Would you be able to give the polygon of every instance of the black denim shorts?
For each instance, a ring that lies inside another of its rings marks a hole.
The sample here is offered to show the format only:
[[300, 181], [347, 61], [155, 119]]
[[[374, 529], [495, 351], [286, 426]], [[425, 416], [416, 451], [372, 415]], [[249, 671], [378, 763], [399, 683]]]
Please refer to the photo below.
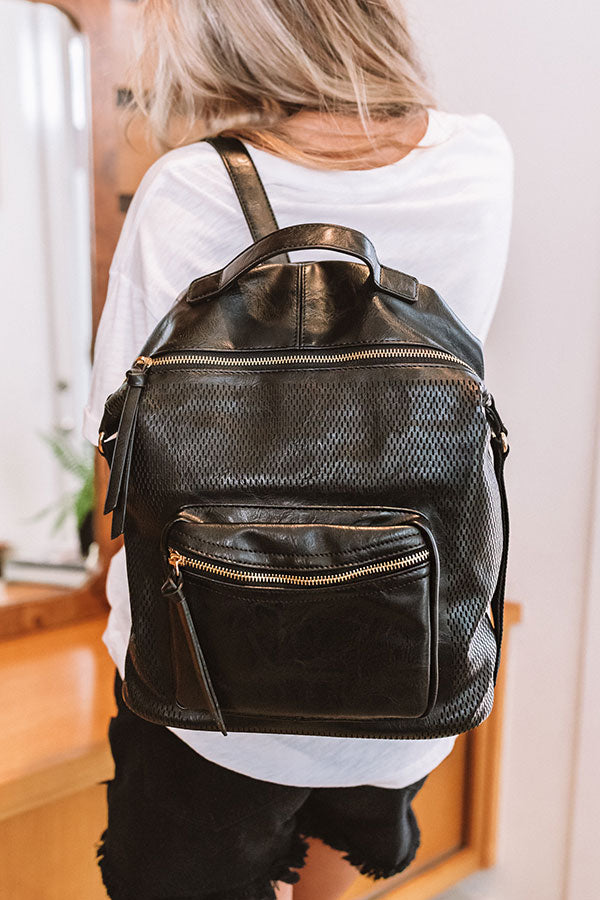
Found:
[[360, 872], [375, 878], [388, 878], [406, 868], [414, 858], [421, 836], [410, 804], [426, 778], [404, 788], [390, 789], [367, 785], [348, 787], [295, 787], [252, 778], [219, 765], [200, 755], [165, 727], [146, 722], [128, 710], [121, 697], [121, 680], [117, 673], [114, 688], [119, 711], [109, 725], [109, 737], [115, 764], [115, 778], [107, 783], [108, 825], [99, 842], [98, 858], [105, 887], [112, 900], [275, 900], [274, 885], [276, 881], [295, 883], [309, 847], [303, 837], [316, 837], [337, 850]]

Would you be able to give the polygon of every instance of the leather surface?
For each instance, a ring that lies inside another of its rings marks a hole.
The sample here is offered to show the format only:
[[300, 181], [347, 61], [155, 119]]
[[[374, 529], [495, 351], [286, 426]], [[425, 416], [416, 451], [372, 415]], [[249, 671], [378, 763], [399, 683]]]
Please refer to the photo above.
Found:
[[201, 350], [247, 350], [370, 346], [389, 343], [406, 343], [449, 351], [462, 359], [483, 378], [484, 370], [481, 344], [462, 324], [435, 291], [421, 283], [416, 301], [412, 305], [373, 288], [365, 265], [335, 260], [263, 266], [245, 275], [223, 292], [204, 303], [191, 305], [182, 297], [157, 325], [140, 352], [146, 356]]
[[123, 529], [126, 510], [126, 501], [131, 463], [131, 457], [139, 399], [147, 376], [133, 368], [127, 372], [123, 404], [118, 426], [118, 438], [111, 453], [111, 469], [104, 510], [104, 514], [113, 511], [111, 535], [113, 539], [122, 533]]
[[[190, 682], [193, 686], [193, 699], [200, 702], [201, 709], [207, 706], [223, 734], [227, 733], [206, 661], [183, 589], [183, 579], [181, 573], [172, 573], [162, 586], [161, 593], [169, 602], [171, 625], [171, 645], [172, 651], [182, 674], [178, 676], [176, 692], [176, 703], [189, 704]], [[185, 646], [180, 641], [183, 634]]]
[[[136, 655], [129, 660], [126, 678], [130, 702], [146, 717], [188, 727], [214, 728], [209, 714], [174, 707], [175, 674], [169, 648], [168, 608], [156, 601], [156, 592], [165, 575], [160, 545], [161, 530], [180, 507], [218, 501], [236, 506], [307, 505], [365, 504], [420, 509], [431, 524], [441, 560], [439, 638], [440, 687], [435, 708], [427, 718], [374, 720], [340, 731], [340, 720], [314, 723], [296, 720], [297, 733], [342, 733], [402, 737], [457, 733], [484, 719], [491, 707], [496, 642], [486, 611], [497, 580], [502, 542], [500, 505], [480, 384], [459, 368], [387, 365], [314, 370], [209, 372], [177, 367], [150, 372], [139, 408], [125, 526]], [[225, 717], [228, 729], [278, 730], [284, 723], [262, 719], [260, 727], [236, 714]]]
[[[240, 585], [220, 587], [213, 581], [185, 572], [184, 585], [197, 633], [203, 636], [204, 651], [225, 719], [231, 712], [270, 717], [288, 715], [321, 717], [334, 722], [339, 718], [368, 720], [376, 716], [419, 717], [427, 707], [430, 672], [429, 588], [426, 575], [399, 575], [329, 591], [316, 601], [308, 591], [279, 589], [276, 593]], [[393, 658], [394, 666], [381, 666], [381, 658]]]
[[167, 544], [207, 554], [234, 563], [260, 566], [273, 566], [279, 558], [276, 568], [294, 570], [318, 566], [334, 569], [345, 565], [372, 561], [374, 557], [385, 558], [422, 549], [427, 546], [426, 536], [419, 528], [429, 529], [428, 523], [417, 512], [382, 508], [318, 506], [294, 507], [228, 506], [224, 504], [217, 506], [184, 508], [165, 528], [161, 540], [161, 550], [166, 554]]
[[[367, 720], [375, 714], [406, 717], [423, 716], [435, 700], [437, 681], [437, 556], [433, 549], [427, 561], [414, 562], [408, 569], [360, 576], [358, 580], [320, 587], [241, 584], [213, 573], [199, 573], [183, 567], [183, 584], [196, 634], [202, 635], [203, 651], [223, 713], [242, 711], [255, 715], [296, 714]], [[295, 575], [336, 575], [379, 562], [393, 560], [431, 547], [432, 541], [428, 523], [414, 511], [321, 507], [308, 508], [220, 506], [185, 509], [163, 530], [162, 547], [166, 557], [168, 546], [212, 564], [233, 564], [236, 571], [286, 572]], [[183, 696], [178, 684], [188, 687], [185, 671], [177, 674], [177, 697]], [[381, 657], [393, 657], [395, 666], [380, 665]], [[359, 642], [364, 652], [351, 652]]]
[[[214, 296], [190, 303], [185, 289], [139, 351], [145, 357], [175, 356], [174, 363], [133, 372], [107, 400], [101, 429], [108, 435], [119, 429], [116, 446], [110, 449], [111, 479], [106, 507], [113, 508], [113, 533], [123, 527], [133, 625], [125, 669], [124, 697], [133, 710], [151, 721], [181, 727], [216, 730], [222, 713], [227, 730], [413, 739], [457, 734], [479, 725], [491, 711], [500, 647], [509, 519], [503, 481], [503, 427], [484, 383], [482, 347], [432, 288], [419, 283], [414, 298], [397, 296], [414, 282], [400, 272], [374, 282], [369, 242], [360, 236], [369, 264], [340, 260], [259, 265], [264, 252], [250, 247], [246, 261]], [[172, 534], [193, 550], [241, 565], [265, 565], [284, 553], [291, 569], [306, 567], [312, 553], [323, 554], [324, 568], [344, 566], [349, 557], [368, 562], [388, 535], [394, 547], [409, 546], [429, 527], [437, 602], [432, 605], [432, 570], [369, 580], [362, 585], [324, 591], [322, 604], [304, 590], [284, 592], [229, 584], [184, 572], [179, 601], [160, 594], [169, 570], [163, 540], [171, 522], [185, 512]], [[320, 363], [311, 361], [311, 353], [392, 347], [446, 351], [462, 360], [372, 358]], [[306, 240], [305, 228], [327, 228], [344, 247], [355, 245], [355, 234], [341, 241], [339, 226], [299, 226], [293, 240]], [[180, 363], [177, 356], [208, 351], [216, 353], [216, 364]], [[281, 253], [290, 243], [287, 236], [267, 240], [270, 251]], [[219, 355], [251, 362], [239, 367], [219, 364]], [[277, 353], [292, 357], [284, 366], [268, 362]], [[427, 628], [436, 663], [425, 653]]]
[[[276, 230], [278, 226], [268, 198], [250, 155], [242, 142], [233, 138], [218, 137], [206, 140], [219, 154], [229, 175], [254, 241]], [[279, 263], [290, 262], [287, 254], [282, 254], [273, 261]]]
[[194, 303], [212, 296], [228, 287], [242, 275], [272, 258], [282, 251], [317, 249], [329, 249], [357, 257], [368, 265], [375, 287], [410, 302], [414, 301], [417, 295], [418, 283], [416, 279], [381, 265], [372, 242], [362, 233], [346, 227], [321, 223], [312, 223], [283, 228], [263, 238], [244, 250], [224, 268], [195, 280], [190, 286], [187, 296], [188, 302]]

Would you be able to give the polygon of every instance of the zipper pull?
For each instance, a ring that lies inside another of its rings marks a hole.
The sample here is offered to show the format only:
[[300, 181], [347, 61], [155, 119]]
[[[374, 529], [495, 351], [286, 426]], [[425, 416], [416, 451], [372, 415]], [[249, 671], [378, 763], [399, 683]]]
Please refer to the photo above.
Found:
[[142, 373], [145, 373], [150, 366], [155, 362], [151, 357], [143, 356], [138, 356], [135, 361], [132, 369], [135, 368], [140, 369]]
[[182, 554], [175, 550], [170, 548], [168, 561], [169, 565], [174, 566], [176, 577], [180, 575], [179, 567], [183, 562], [185, 558]]
[[141, 387], [145, 384], [148, 370], [153, 363], [152, 357], [138, 356], [132, 366], [126, 373], [126, 378], [127, 382], [130, 387]]

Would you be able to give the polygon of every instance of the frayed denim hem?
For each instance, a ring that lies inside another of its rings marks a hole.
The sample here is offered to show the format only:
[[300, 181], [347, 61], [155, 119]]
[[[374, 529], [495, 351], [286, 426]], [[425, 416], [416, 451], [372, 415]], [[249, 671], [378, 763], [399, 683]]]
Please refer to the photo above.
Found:
[[[300, 874], [290, 870], [302, 868], [309, 848], [308, 844], [298, 833], [294, 833], [291, 839], [291, 845], [284, 857], [274, 860], [266, 874], [257, 878], [247, 886], [225, 891], [194, 897], [193, 900], [276, 900], [275, 887], [278, 881], [295, 885], [300, 879]], [[192, 898], [185, 898], [185, 900], [192, 900]]]
[[[294, 884], [300, 880], [300, 873], [291, 870], [304, 867], [309, 845], [298, 833], [293, 833], [290, 847], [284, 856], [273, 861], [266, 874], [259, 876], [247, 885], [222, 891], [167, 898], [161, 896], [161, 900], [276, 900], [275, 887], [278, 882]], [[156, 896], [141, 896], [138, 889], [134, 892], [127, 886], [119, 882], [111, 868], [107, 855], [105, 842], [108, 831], [104, 831], [96, 850], [97, 860], [101, 873], [103, 883], [110, 900], [160, 900]]]
[[102, 834], [99, 843], [96, 848], [96, 852], [97, 862], [100, 869], [103, 884], [106, 890], [108, 897], [112, 900], [133, 900], [129, 891], [129, 889], [117, 883], [112, 872], [106, 856], [106, 847], [105, 842], [107, 835], [107, 829]]
[[318, 822], [312, 820], [311, 816], [303, 815], [299, 827], [299, 833], [304, 837], [318, 838], [333, 849], [344, 852], [343, 858], [356, 868], [361, 875], [367, 876], [375, 880], [389, 878], [405, 870], [413, 861], [420, 845], [421, 833], [413, 810], [409, 807], [407, 814], [412, 830], [412, 838], [405, 855], [399, 863], [392, 865], [365, 860], [363, 854], [352, 849], [346, 839], [340, 835], [333, 824], [327, 821], [320, 814]]

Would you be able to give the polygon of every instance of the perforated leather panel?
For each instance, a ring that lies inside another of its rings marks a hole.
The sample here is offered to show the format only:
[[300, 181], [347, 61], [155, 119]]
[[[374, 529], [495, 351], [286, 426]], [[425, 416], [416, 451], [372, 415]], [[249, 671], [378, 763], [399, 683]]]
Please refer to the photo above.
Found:
[[[134, 631], [126, 668], [128, 700], [146, 718], [177, 726], [216, 729], [209, 713], [180, 709], [175, 705], [168, 608], [159, 590], [168, 570], [158, 551], [161, 530], [181, 506], [206, 503], [397, 506], [421, 511], [430, 521], [440, 555], [440, 689], [433, 712], [421, 719], [326, 722], [321, 733], [373, 737], [427, 738], [455, 734], [478, 725], [490, 713], [493, 697], [492, 678], [497, 646], [486, 610], [497, 582], [502, 548], [501, 509], [479, 379], [453, 365], [381, 365], [365, 367], [347, 365], [329, 369], [261, 371], [194, 371], [183, 367], [150, 371], [140, 402], [134, 440], [125, 529], [126, 552]], [[286, 720], [268, 726], [249, 717], [228, 717], [230, 730], [320, 732], [314, 723]]]

